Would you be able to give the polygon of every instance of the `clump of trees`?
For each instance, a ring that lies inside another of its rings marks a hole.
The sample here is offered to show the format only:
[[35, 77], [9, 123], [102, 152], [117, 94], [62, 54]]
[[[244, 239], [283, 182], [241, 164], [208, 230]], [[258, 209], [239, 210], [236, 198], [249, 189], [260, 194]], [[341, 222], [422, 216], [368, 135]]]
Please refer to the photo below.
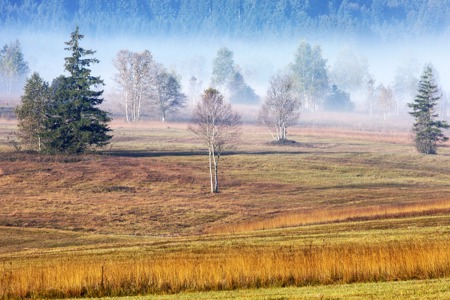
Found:
[[118, 84], [123, 106], [125, 111], [125, 117], [128, 122], [138, 122], [141, 118], [145, 103], [149, 97], [151, 87], [155, 80], [157, 72], [157, 68], [150, 51], [144, 51], [140, 53], [132, 52], [125, 50], [121, 50], [117, 54], [113, 61], [113, 63], [118, 72], [114, 77], [115, 82]]
[[65, 69], [69, 76], [61, 75], [52, 82], [51, 86], [40, 77], [38, 73], [34, 73], [27, 81], [20, 105], [16, 108], [19, 124], [19, 137], [26, 143], [40, 152], [47, 153], [58, 153], [81, 154], [94, 147], [99, 147], [107, 145], [112, 137], [109, 133], [111, 131], [107, 124], [110, 120], [108, 113], [97, 107], [104, 101], [101, 97], [104, 92], [98, 88], [104, 85], [100, 77], [91, 76], [90, 65], [100, 62], [96, 59], [86, 57], [93, 55], [95, 51], [82, 48], [79, 41], [84, 37], [76, 26], [75, 31], [71, 33], [71, 39], [67, 42], [65, 50], [69, 51], [71, 55], [65, 58]]
[[438, 144], [447, 141], [448, 137], [443, 134], [442, 129], [448, 129], [450, 126], [447, 122], [436, 119], [440, 116], [436, 112], [436, 107], [440, 99], [439, 90], [435, 80], [432, 66], [426, 66], [422, 74], [419, 82], [417, 94], [413, 102], [409, 103], [408, 105], [412, 110], [410, 113], [415, 119], [412, 129], [416, 148], [419, 152], [426, 154], [436, 154], [437, 150]]
[[3, 90], [6, 95], [10, 95], [17, 88], [22, 84], [29, 71], [28, 63], [25, 61], [24, 56], [22, 52], [20, 44], [18, 40], [9, 44], [5, 44], [0, 51], [0, 81], [2, 85]]
[[391, 85], [395, 100], [396, 104], [396, 114], [398, 115], [403, 114], [407, 115], [407, 105], [415, 96], [417, 91], [417, 87], [419, 80], [421, 69], [420, 65], [418, 61], [410, 58], [411, 59], [405, 59], [396, 69], [394, 73], [394, 79]]
[[378, 111], [382, 115], [384, 120], [386, 120], [389, 116], [397, 114], [397, 106], [394, 97], [393, 91], [391, 87], [389, 86], [386, 87], [382, 84], [380, 84], [377, 89], [377, 103], [376, 101]]
[[290, 68], [295, 80], [296, 88], [303, 103], [303, 108], [312, 111], [316, 111], [320, 108], [329, 88], [329, 79], [326, 65], [327, 61], [322, 56], [322, 51], [320, 46], [312, 46], [308, 43], [303, 41], [300, 44], [295, 54], [294, 61], [291, 65]]
[[293, 77], [289, 74], [283, 72], [272, 77], [268, 91], [265, 99], [260, 110], [258, 118], [259, 122], [265, 126], [276, 142], [284, 143], [287, 139], [287, 128], [293, 125], [299, 118], [301, 106], [301, 102], [295, 90], [295, 83]]
[[369, 75], [367, 59], [354, 53], [350, 48], [345, 47], [345, 48], [341, 50], [333, 64], [330, 69], [329, 74], [330, 81], [341, 89], [353, 93], [357, 93], [364, 89], [365, 79], [366, 81]]
[[229, 94], [229, 98], [232, 103], [247, 104], [254, 104], [259, 103], [259, 97], [254, 91], [246, 82], [239, 67], [235, 65], [233, 57], [234, 55], [232, 51], [225, 47], [219, 49], [215, 58], [213, 61], [213, 67], [211, 81], [211, 86], [220, 90], [224, 93]]
[[158, 73], [156, 77], [155, 84], [153, 100], [153, 104], [158, 112], [161, 120], [163, 123], [165, 121], [167, 116], [176, 112], [179, 108], [183, 107], [186, 101], [186, 96], [181, 92], [181, 88], [180, 81], [176, 74], [169, 72], [163, 68], [160, 68]]
[[211, 80], [211, 86], [217, 89], [224, 89], [231, 80], [235, 72], [234, 57], [233, 59], [234, 53], [225, 46], [217, 51], [216, 56], [213, 61], [213, 66]]
[[324, 105], [324, 109], [330, 111], [352, 111], [354, 108], [354, 104], [350, 99], [350, 95], [346, 92], [341, 90], [336, 86], [338, 85], [333, 84], [329, 93], [325, 100]]
[[48, 83], [43, 80], [36, 71], [27, 81], [24, 90], [24, 94], [21, 98], [21, 104], [16, 109], [16, 114], [19, 121], [18, 126], [18, 135], [22, 142], [30, 148], [42, 153], [43, 145], [47, 144], [45, 141], [47, 129], [47, 116], [50, 104], [52, 93]]
[[121, 50], [117, 54], [113, 62], [117, 70], [114, 79], [119, 88], [120, 98], [124, 108], [127, 122], [136, 122], [140, 120], [145, 112], [150, 113], [156, 113], [163, 122], [166, 120], [167, 116], [176, 112], [179, 108], [183, 107], [186, 101], [186, 97], [181, 91], [180, 81], [177, 75], [169, 72], [161, 65], [155, 62], [151, 53], [147, 50], [140, 53], [132, 52], [125, 50]]
[[225, 149], [238, 139], [240, 132], [241, 118], [239, 114], [233, 110], [230, 103], [225, 103], [223, 95], [217, 90], [213, 88], [205, 90], [200, 101], [193, 110], [191, 124], [188, 129], [201, 139], [208, 148], [211, 193], [219, 193], [219, 172], [218, 174], [220, 156]]

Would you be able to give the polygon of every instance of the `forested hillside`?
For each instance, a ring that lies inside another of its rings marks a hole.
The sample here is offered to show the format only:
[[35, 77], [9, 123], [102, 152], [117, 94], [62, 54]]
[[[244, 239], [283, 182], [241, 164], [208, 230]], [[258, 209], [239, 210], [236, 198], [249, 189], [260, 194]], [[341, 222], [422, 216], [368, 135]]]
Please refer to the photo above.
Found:
[[20, 29], [48, 29], [59, 30], [73, 27], [78, 24], [91, 34], [98, 34], [122, 32], [151, 35], [220, 35], [232, 38], [241, 37], [256, 37], [263, 38], [272, 37], [325, 35], [330, 34], [341, 34], [347, 36], [364, 36], [385, 39], [402, 36], [406, 37], [424, 33], [442, 33], [448, 29], [450, 17], [450, 1], [408, 0], [334, 0], [326, 1], [312, 0], [173, 0], [116, 0], [0, 0], [0, 27]]

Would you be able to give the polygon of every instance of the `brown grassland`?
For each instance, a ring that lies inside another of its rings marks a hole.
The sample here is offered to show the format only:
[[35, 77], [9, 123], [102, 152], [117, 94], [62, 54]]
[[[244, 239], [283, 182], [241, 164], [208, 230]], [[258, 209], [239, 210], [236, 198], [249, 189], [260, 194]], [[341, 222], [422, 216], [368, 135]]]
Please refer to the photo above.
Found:
[[[438, 155], [430, 156], [418, 154], [411, 145], [408, 130], [398, 123], [380, 127], [341, 126], [333, 128], [325, 123], [318, 125], [311, 122], [290, 130], [289, 135], [297, 143], [281, 146], [268, 144], [270, 137], [264, 129], [244, 124], [242, 142], [220, 158], [220, 171], [222, 190], [220, 194], [210, 195], [205, 148], [186, 130], [187, 124], [145, 122], [135, 125], [115, 121], [112, 125], [115, 137], [112, 144], [100, 154], [66, 157], [14, 152], [7, 144], [7, 133], [16, 129], [14, 122], [1, 121], [0, 130], [0, 299], [98, 297], [155, 294], [163, 300], [164, 294], [180, 293], [180, 299], [194, 299], [204, 297], [193, 292], [208, 292], [204, 299], [339, 299], [343, 284], [353, 284], [360, 295], [382, 295], [373, 291], [383, 284], [388, 292], [397, 281], [406, 282], [398, 288], [418, 289], [418, 299], [450, 297], [450, 146], [441, 147]], [[330, 293], [320, 291], [308, 298], [305, 288], [325, 289], [330, 284]], [[299, 289], [273, 289], [282, 287], [306, 287]], [[237, 293], [255, 293], [245, 296]]]

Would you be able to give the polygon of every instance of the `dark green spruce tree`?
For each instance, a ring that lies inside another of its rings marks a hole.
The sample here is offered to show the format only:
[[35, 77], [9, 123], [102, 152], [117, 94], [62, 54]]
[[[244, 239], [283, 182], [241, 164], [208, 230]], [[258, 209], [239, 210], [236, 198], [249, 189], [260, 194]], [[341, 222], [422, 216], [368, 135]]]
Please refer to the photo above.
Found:
[[51, 87], [53, 95], [53, 100], [49, 109], [48, 128], [48, 143], [47, 148], [49, 152], [58, 153], [81, 154], [93, 147], [99, 147], [107, 145], [112, 136], [108, 134], [111, 130], [108, 126], [110, 119], [107, 112], [104, 111], [97, 107], [103, 102], [102, 95], [104, 91], [100, 89], [104, 84], [100, 77], [96, 77], [91, 75], [90, 65], [100, 62], [94, 58], [86, 58], [86, 56], [94, 55], [95, 51], [85, 49], [80, 46], [80, 41], [84, 36], [79, 33], [79, 29], [77, 26], [75, 31], [71, 33], [71, 40], [65, 43], [67, 46], [66, 50], [70, 51], [71, 56], [65, 58], [65, 69], [70, 76], [61, 76], [54, 80]]
[[428, 66], [424, 69], [419, 82], [417, 94], [413, 102], [407, 105], [413, 110], [410, 113], [415, 119], [412, 130], [415, 137], [415, 145], [417, 150], [422, 153], [429, 154], [436, 154], [438, 144], [447, 141], [448, 139], [441, 130], [444, 129], [448, 129], [450, 126], [444, 121], [437, 120], [438, 116], [435, 108], [440, 98], [437, 85], [436, 85], [432, 67]]

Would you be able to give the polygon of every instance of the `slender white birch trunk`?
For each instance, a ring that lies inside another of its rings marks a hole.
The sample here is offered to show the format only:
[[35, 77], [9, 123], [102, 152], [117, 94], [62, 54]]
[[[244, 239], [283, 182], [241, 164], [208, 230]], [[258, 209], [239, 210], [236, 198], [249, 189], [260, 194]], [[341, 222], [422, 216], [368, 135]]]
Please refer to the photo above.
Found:
[[125, 103], [126, 117], [126, 121], [129, 122], [130, 122], [129, 113], [128, 105], [129, 107], [128, 98], [128, 93], [126, 90], [125, 95]]
[[214, 193], [214, 189], [213, 176], [213, 164], [212, 159], [213, 153], [210, 145], [209, 152], [209, 163], [210, 177], [211, 193]]
[[217, 193], [219, 192], [219, 186], [218, 169], [218, 158], [216, 158], [216, 156], [215, 152], [213, 152], [213, 156], [214, 170], [214, 192]]

